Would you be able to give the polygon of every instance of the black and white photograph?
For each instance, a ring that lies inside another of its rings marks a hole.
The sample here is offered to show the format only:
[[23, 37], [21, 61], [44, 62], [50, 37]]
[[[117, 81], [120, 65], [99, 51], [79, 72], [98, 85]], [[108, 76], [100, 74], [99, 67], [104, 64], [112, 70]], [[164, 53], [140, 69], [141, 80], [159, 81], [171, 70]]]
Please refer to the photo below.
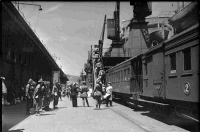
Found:
[[198, 1], [148, 1], [144, 2], [134, 1], [1, 1], [2, 37], [0, 52], [0, 77], [2, 89], [2, 132], [200, 132], [199, 122], [199, 14]]

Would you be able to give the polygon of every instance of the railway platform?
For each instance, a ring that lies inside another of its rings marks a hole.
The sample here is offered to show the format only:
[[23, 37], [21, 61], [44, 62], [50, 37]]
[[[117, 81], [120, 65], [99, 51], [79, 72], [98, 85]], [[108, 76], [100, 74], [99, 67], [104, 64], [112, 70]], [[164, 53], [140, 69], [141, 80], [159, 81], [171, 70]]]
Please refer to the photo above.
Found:
[[[105, 104], [102, 104], [100, 111], [95, 109], [95, 101], [92, 97], [88, 98], [89, 103], [91, 107], [82, 107], [82, 99], [78, 97], [78, 107], [72, 107], [72, 102], [65, 96], [62, 101], [59, 101], [57, 109], [50, 109], [50, 111], [43, 111], [41, 115], [37, 116], [35, 115], [31, 115], [26, 118], [10, 128], [9, 128], [8, 132], [186, 132], [188, 131], [172, 125], [168, 125], [163, 123], [144, 115], [140, 112], [135, 112], [129, 108], [114, 102], [112, 107], [105, 107]], [[52, 101], [49, 108], [53, 107]]]

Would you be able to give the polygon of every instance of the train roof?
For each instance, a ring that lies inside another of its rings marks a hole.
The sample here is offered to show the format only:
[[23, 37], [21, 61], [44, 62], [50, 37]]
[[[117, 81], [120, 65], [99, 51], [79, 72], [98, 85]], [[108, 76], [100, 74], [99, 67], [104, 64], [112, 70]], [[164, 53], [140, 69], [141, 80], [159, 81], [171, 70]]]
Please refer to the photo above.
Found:
[[131, 58], [116, 65], [107, 70], [108, 71], [112, 70], [114, 68], [127, 62], [144, 54], [147, 54], [153, 51], [154, 51], [159, 48], [163, 46], [162, 45], [171, 41], [179, 37], [184, 34], [193, 30], [199, 27], [199, 23], [198, 23], [193, 26], [180, 33], [175, 35], [169, 39], [164, 41], [157, 45], [151, 48], [147, 51], [146, 52]]
[[107, 70], [108, 71], [116, 67], [125, 63], [138, 57], [142, 55], [143, 54], [139, 54], [139, 55], [133, 57], [118, 64], [112, 67]]

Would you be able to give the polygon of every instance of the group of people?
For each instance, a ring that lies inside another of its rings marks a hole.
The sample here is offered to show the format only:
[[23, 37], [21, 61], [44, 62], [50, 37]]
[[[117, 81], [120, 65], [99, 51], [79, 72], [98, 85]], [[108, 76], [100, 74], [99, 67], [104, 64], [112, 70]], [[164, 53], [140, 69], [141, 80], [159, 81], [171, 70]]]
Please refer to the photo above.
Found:
[[88, 107], [89, 107], [89, 103], [87, 97], [88, 99], [88, 93], [86, 93], [90, 90], [89, 89], [86, 85], [86, 83], [85, 81], [82, 82], [82, 86], [78, 87], [80, 86], [76, 83], [71, 83], [69, 88], [70, 92], [70, 98], [72, 102], [72, 106], [75, 107], [77, 107], [77, 102], [78, 94], [80, 98], [82, 98], [83, 105], [85, 108], [85, 102], [86, 102]]
[[112, 105], [112, 92], [113, 88], [110, 81], [109, 83], [108, 81], [107, 86], [106, 88], [104, 84], [103, 85], [99, 83], [97, 83], [95, 88], [94, 91], [94, 97], [96, 100], [96, 109], [100, 109], [100, 108], [102, 101], [104, 101], [105, 99], [106, 103], [106, 107], [108, 107], [109, 103], [111, 107]]
[[104, 100], [106, 101], [106, 105], [108, 108], [108, 104], [110, 101], [110, 106], [112, 106], [112, 89], [113, 89], [111, 85], [111, 82], [108, 82], [107, 84], [107, 88], [105, 85], [106, 81], [105, 72], [103, 68], [102, 61], [101, 63], [101, 58], [99, 48], [95, 48], [94, 51], [94, 61], [95, 71], [96, 85], [94, 91], [94, 97], [96, 100], [96, 109], [100, 108], [102, 101]]
[[2, 83], [2, 104], [7, 106], [8, 105], [14, 105], [23, 101], [25, 101], [25, 90], [23, 86], [23, 84], [19, 91], [15, 90], [18, 89], [20, 88], [18, 88], [19, 86], [16, 82], [16, 81], [12, 84], [11, 85], [11, 86], [8, 90], [5, 83], [6, 81], [5, 77], [0, 77], [0, 79]]
[[[108, 107], [109, 103], [111, 107], [112, 105], [112, 91], [113, 87], [111, 86], [111, 82], [109, 82], [108, 81], [107, 86], [106, 88], [105, 85], [102, 85], [99, 83], [96, 84], [96, 87], [95, 87], [93, 96], [96, 101], [96, 109], [100, 109], [100, 107], [102, 103], [102, 101], [106, 100], [106, 107]], [[82, 100], [82, 104], [84, 108], [86, 103], [89, 108], [90, 106], [88, 100], [88, 93], [89, 89], [88, 86], [87, 86], [85, 81], [82, 81], [82, 85], [80, 86], [76, 83], [71, 83], [70, 86], [70, 98], [72, 102], [72, 106], [75, 107], [77, 107], [77, 99], [79, 96]]]
[[27, 114], [31, 114], [30, 110], [32, 109], [30, 108], [35, 108], [36, 115], [38, 115], [40, 114], [40, 110], [43, 109], [48, 111], [50, 103], [52, 95], [53, 97], [53, 107], [54, 109], [57, 108], [59, 97], [62, 101], [61, 92], [62, 94], [62, 89], [58, 82], [55, 82], [54, 86], [53, 84], [53, 88], [51, 92], [50, 86], [50, 82], [48, 81], [43, 81], [42, 78], [38, 81], [37, 85], [36, 82], [31, 79], [29, 79], [28, 84], [26, 86], [26, 93], [27, 101], [26, 110]]
[[33, 81], [33, 79], [29, 79], [29, 80], [26, 86], [26, 99], [27, 103], [26, 108], [26, 112], [27, 114], [31, 114], [31, 108], [35, 108], [36, 115], [38, 115], [40, 114], [40, 110], [42, 109], [47, 110], [49, 110], [49, 105], [51, 100], [51, 96], [50, 83], [49, 81], [43, 81], [42, 78], [36, 83], [37, 82]]

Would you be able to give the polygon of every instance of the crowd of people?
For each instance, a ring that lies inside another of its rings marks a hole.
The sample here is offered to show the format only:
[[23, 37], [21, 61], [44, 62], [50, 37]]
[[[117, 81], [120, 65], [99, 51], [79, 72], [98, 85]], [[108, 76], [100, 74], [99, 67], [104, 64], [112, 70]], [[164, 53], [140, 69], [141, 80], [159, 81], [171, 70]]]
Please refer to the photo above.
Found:
[[[72, 105], [73, 107], [77, 107], [77, 98], [81, 98], [82, 100], [82, 105], [84, 108], [87, 104], [87, 106], [90, 107], [88, 99], [89, 95], [88, 96], [89, 91], [89, 87], [87, 86], [85, 81], [82, 81], [82, 85], [80, 87], [77, 82], [76, 84], [75, 82], [70, 84], [68, 88], [63, 91], [61, 85], [57, 82], [56, 81], [53, 85], [52, 90], [51, 90], [49, 81], [43, 81], [42, 77], [38, 82], [36, 82], [30, 78], [27, 83], [27, 84], [24, 89], [23, 96], [20, 98], [26, 101], [26, 114], [31, 114], [36, 113], [36, 115], [40, 115], [41, 111], [43, 110], [48, 111], [49, 109], [50, 102], [53, 101], [53, 108], [56, 109], [60, 98], [61, 102], [62, 100], [62, 96], [65, 96], [72, 101]], [[97, 83], [94, 91], [92, 95], [96, 101], [96, 108], [100, 109], [101, 104], [103, 100], [106, 100], [106, 106], [108, 106], [109, 101], [111, 106], [112, 106], [112, 87], [110, 82], [108, 82], [107, 87], [107, 89], [104, 84], [102, 85], [101, 83]], [[7, 89], [5, 83], [5, 78], [1, 76], [2, 86], [2, 100], [3, 108], [7, 101]]]
[[[38, 82], [35, 82], [31, 77], [28, 81], [26, 86], [21, 88], [20, 91], [20, 93], [14, 101], [12, 100], [8, 102], [9, 101], [7, 101], [10, 95], [9, 93], [8, 95], [8, 90], [5, 84], [5, 77], [1, 77], [2, 87], [2, 105], [3, 111], [5, 105], [15, 104], [17, 100], [22, 101], [26, 101], [26, 114], [32, 114], [32, 112], [36, 113], [36, 115], [40, 115], [40, 111], [44, 110], [48, 111], [51, 100], [53, 100], [53, 108], [57, 108], [59, 97], [61, 101], [62, 99], [62, 89], [61, 85], [57, 82], [54, 83], [52, 90], [51, 90], [49, 81], [43, 81], [42, 77]], [[15, 94], [15, 89], [10, 89], [13, 90]], [[35, 111], [32, 111], [33, 110]]]
[[107, 108], [108, 107], [108, 103], [110, 102], [110, 106], [112, 106], [112, 89], [113, 89], [111, 85], [111, 82], [108, 82], [107, 85], [107, 89], [105, 85], [106, 81], [105, 73], [102, 62], [101, 63], [101, 58], [99, 48], [95, 48], [94, 51], [94, 62], [95, 74], [95, 78], [96, 82], [94, 83], [96, 83], [94, 91], [94, 97], [96, 100], [96, 109], [100, 109], [101, 104], [105, 99], [106, 103]]

